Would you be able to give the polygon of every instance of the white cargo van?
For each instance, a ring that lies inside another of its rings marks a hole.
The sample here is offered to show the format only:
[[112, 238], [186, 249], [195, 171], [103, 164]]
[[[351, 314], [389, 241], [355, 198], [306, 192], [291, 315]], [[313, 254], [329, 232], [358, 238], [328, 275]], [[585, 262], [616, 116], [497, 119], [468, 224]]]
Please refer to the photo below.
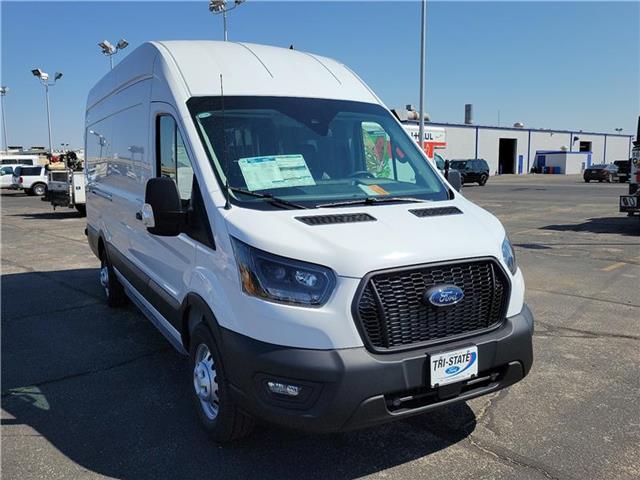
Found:
[[503, 226], [494, 216], [462, 197], [430, 164], [421, 150], [374, 93], [349, 68], [333, 60], [299, 51], [244, 43], [197, 41], [147, 42], [124, 59], [89, 92], [86, 115], [87, 234], [93, 251], [101, 260], [100, 278], [109, 304], [117, 307], [128, 296], [178, 350], [190, 356], [194, 404], [202, 423], [217, 441], [227, 441], [248, 433], [254, 417], [309, 431], [339, 431], [400, 419], [504, 388], [524, 378], [532, 364], [533, 316], [524, 303], [524, 281]]

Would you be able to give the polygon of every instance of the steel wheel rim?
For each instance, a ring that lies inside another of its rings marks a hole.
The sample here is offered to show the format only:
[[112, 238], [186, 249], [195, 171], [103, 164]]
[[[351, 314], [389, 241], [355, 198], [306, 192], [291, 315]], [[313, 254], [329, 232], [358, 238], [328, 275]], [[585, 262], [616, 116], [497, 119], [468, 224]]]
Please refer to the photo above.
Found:
[[219, 410], [219, 402], [217, 376], [213, 359], [210, 350], [206, 344], [199, 344], [196, 350], [193, 375], [194, 389], [195, 393], [199, 400], [204, 414], [209, 420], [213, 420], [217, 417]]
[[100, 282], [105, 291], [106, 296], [108, 297], [109, 295], [109, 273], [107, 265], [103, 263], [100, 270], [99, 275]]

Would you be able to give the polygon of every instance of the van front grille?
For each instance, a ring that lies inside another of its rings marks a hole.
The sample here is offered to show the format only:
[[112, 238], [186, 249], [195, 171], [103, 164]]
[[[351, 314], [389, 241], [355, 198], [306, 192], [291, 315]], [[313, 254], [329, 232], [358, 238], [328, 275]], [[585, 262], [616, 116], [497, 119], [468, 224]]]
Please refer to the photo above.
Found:
[[[434, 264], [372, 273], [365, 277], [355, 301], [354, 313], [365, 343], [371, 351], [382, 352], [416, 347], [448, 339], [467, 336], [497, 326], [505, 318], [510, 288], [509, 282], [504, 272], [494, 259], [480, 259], [442, 264]], [[458, 304], [442, 307], [433, 306], [424, 298], [427, 290], [437, 285], [455, 285], [463, 290], [464, 297]]]

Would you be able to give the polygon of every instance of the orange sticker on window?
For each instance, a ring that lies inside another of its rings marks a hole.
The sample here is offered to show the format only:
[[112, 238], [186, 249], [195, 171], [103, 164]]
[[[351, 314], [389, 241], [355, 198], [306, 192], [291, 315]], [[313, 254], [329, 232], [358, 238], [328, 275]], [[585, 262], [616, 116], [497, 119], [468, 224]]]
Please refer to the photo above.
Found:
[[368, 185], [368, 187], [376, 193], [380, 195], [387, 195], [390, 193], [388, 192], [378, 185]]

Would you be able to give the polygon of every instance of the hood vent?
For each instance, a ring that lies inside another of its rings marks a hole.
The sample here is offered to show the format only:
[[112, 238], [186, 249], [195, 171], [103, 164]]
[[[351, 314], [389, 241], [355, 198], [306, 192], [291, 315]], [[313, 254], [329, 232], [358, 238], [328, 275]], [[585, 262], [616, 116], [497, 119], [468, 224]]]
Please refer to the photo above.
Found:
[[348, 223], [356, 223], [361, 222], [376, 221], [376, 219], [367, 213], [355, 213], [351, 214], [341, 214], [319, 215], [299, 217], [294, 217], [299, 221], [308, 225], [315, 226]]
[[416, 209], [408, 210], [417, 217], [425, 217], [444, 216], [462, 214], [463, 212], [455, 206], [449, 206], [445, 207], [429, 208], [420, 209]]

